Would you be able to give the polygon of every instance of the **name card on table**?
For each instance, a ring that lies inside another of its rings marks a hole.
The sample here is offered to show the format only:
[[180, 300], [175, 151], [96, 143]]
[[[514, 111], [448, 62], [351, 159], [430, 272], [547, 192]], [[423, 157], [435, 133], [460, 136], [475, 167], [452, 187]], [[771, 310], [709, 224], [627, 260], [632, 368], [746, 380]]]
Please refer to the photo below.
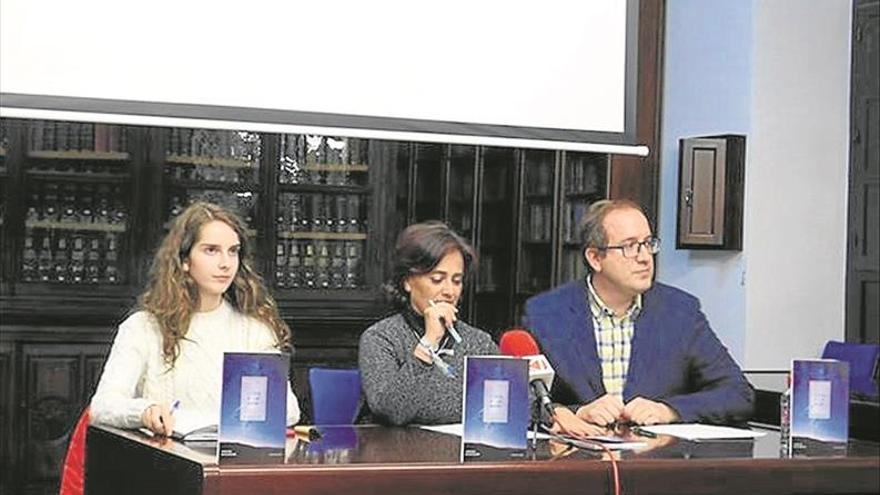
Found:
[[526, 456], [529, 418], [528, 373], [528, 361], [520, 358], [493, 356], [467, 356], [465, 360], [463, 411], [463, 429], [461, 455], [462, 461], [520, 459]]
[[228, 352], [224, 354], [220, 421], [218, 437], [219, 463], [283, 463], [286, 438], [287, 377], [290, 355], [282, 353], [242, 353]]

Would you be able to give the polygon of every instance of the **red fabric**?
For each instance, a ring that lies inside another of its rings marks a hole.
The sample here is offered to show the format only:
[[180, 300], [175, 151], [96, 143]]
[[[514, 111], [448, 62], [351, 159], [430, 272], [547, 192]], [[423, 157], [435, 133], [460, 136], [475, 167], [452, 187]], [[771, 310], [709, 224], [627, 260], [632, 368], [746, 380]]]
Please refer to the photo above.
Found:
[[87, 407], [83, 412], [73, 431], [63, 467], [60, 488], [60, 495], [82, 495], [84, 491], [84, 469], [86, 438], [86, 433], [90, 420], [89, 408]]

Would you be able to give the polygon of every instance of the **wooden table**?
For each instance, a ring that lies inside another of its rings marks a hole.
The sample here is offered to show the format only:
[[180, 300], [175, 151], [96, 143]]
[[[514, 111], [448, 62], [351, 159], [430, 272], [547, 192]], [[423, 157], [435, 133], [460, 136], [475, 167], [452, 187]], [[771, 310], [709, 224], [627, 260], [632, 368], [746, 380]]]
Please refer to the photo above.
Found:
[[[460, 438], [415, 428], [393, 428], [365, 426], [324, 429], [325, 438], [313, 444], [289, 438], [286, 463], [271, 465], [217, 465], [212, 445], [187, 445], [165, 439], [150, 438], [140, 433], [92, 425], [88, 431], [86, 494], [289, 494], [394, 494], [398, 493], [437, 494], [566, 494], [613, 493], [610, 462], [601, 460], [602, 453], [581, 450], [565, 451], [565, 447], [542, 440], [529, 461], [459, 463]], [[852, 439], [847, 457], [779, 459], [778, 432], [771, 431], [755, 441], [687, 442], [667, 437], [649, 440], [649, 449], [622, 453], [618, 463], [623, 494], [673, 494], [680, 495], [717, 493], [742, 494], [851, 494], [880, 492], [880, 444]]]

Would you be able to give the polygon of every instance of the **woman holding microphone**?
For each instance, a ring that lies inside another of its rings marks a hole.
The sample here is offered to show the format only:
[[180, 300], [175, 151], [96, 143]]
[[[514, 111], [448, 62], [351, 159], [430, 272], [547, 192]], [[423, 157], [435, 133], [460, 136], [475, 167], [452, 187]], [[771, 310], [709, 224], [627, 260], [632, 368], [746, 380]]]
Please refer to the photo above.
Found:
[[377, 421], [391, 425], [453, 423], [461, 421], [464, 356], [498, 354], [498, 348], [487, 333], [458, 319], [458, 305], [464, 284], [474, 267], [476, 256], [472, 247], [446, 225], [435, 220], [408, 226], [399, 236], [396, 244], [393, 276], [385, 288], [396, 312], [368, 328], [360, 338], [359, 363], [366, 400]]

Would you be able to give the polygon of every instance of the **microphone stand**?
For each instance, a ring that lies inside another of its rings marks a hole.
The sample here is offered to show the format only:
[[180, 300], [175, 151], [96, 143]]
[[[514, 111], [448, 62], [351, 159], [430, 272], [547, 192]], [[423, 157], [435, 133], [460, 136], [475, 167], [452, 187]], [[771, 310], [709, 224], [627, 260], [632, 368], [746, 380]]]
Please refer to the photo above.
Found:
[[533, 426], [532, 449], [535, 453], [537, 449], [537, 438], [538, 428], [541, 421], [541, 412], [540, 403], [537, 399], [534, 403], [534, 415], [535, 419], [533, 422]]

